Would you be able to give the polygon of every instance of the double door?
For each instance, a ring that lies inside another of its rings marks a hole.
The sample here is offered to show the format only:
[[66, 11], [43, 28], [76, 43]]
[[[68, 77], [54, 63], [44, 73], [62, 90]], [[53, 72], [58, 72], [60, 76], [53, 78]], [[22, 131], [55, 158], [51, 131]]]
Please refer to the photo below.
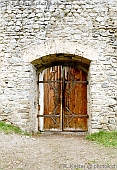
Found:
[[39, 130], [46, 131], [44, 130], [53, 131], [87, 131], [87, 117], [88, 119], [87, 110], [87, 74], [83, 71], [77, 68], [74, 68], [62, 66], [54, 66], [50, 68], [48, 68], [41, 73], [40, 72], [39, 81], [39, 85], [40, 93], [39, 102], [40, 108], [38, 118], [39, 116]]

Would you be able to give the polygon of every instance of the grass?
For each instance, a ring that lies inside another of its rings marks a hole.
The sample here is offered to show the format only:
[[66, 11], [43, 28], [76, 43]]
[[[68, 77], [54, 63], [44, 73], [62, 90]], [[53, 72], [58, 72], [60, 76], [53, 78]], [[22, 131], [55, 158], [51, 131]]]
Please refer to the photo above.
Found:
[[20, 128], [11, 124], [7, 124], [6, 122], [0, 121], [0, 132], [3, 132], [7, 134], [12, 133], [20, 134], [29, 135], [27, 136], [31, 135], [26, 132], [23, 132]]
[[87, 140], [99, 142], [97, 143], [104, 145], [106, 147], [110, 147], [117, 148], [117, 131], [110, 132], [100, 131], [100, 132], [88, 135], [86, 138]]

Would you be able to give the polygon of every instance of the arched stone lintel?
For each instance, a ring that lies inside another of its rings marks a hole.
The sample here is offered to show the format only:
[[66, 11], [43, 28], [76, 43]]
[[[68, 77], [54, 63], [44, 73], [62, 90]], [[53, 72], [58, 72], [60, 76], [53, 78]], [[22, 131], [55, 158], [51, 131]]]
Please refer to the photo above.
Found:
[[32, 63], [40, 58], [43, 58], [45, 56], [51, 56], [52, 59], [52, 55], [59, 54], [65, 54], [71, 56], [69, 55], [75, 56], [75, 59], [82, 57], [82, 59], [91, 61], [93, 60], [97, 60], [99, 55], [98, 55], [97, 51], [88, 45], [84, 45], [80, 44], [77, 42], [71, 42], [67, 40], [56, 39], [54, 40], [50, 40], [43, 42], [45, 43], [33, 45], [29, 47], [25, 50], [23, 58], [24, 62], [28, 62]]
[[61, 65], [75, 67], [81, 69], [86, 72], [88, 72], [88, 69], [90, 64], [90, 60], [86, 59], [82, 58], [84, 57], [72, 55], [70, 54], [71, 55], [67, 54], [63, 54], [59, 53], [60, 54], [56, 54], [44, 56], [35, 60], [31, 62], [39, 71], [40, 72], [48, 67], [50, 67], [54, 65]]

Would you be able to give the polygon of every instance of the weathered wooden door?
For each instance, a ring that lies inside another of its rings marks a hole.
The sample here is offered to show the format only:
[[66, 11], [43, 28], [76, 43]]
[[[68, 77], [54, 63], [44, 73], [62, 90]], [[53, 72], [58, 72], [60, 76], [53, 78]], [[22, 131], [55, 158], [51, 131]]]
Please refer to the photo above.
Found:
[[[67, 67], [61, 66], [53, 66], [53, 67], [46, 69], [43, 73], [43, 77], [39, 82], [39, 86], [42, 86], [43, 83], [43, 88], [40, 89], [40, 94], [43, 93], [43, 95], [40, 95], [40, 99], [42, 102], [41, 96], [43, 96], [43, 109], [40, 110], [44, 110], [39, 114], [40, 123], [42, 123], [43, 128], [38, 128], [41, 130], [47, 130], [52, 131], [50, 130], [69, 131], [87, 131], [87, 79], [87, 74], [83, 71], [76, 68]], [[40, 102], [40, 108], [42, 107]]]

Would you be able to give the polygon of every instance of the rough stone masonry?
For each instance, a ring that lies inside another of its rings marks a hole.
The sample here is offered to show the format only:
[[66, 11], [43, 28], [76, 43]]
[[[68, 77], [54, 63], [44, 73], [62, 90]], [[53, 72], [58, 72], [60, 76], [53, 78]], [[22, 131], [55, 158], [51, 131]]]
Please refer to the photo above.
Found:
[[38, 97], [37, 72], [39, 72], [52, 63], [59, 53], [64, 55], [57, 61], [65, 60], [64, 54], [72, 56], [72, 60], [80, 60], [83, 64], [88, 65], [88, 82], [89, 82], [87, 90], [88, 95], [87, 100], [87, 111], [89, 116], [88, 123], [88, 131], [91, 133], [96, 132], [102, 129], [107, 130], [117, 130], [117, 0], [66, 0], [26, 0], [28, 1], [20, 0], [0, 0], [0, 120], [5, 120], [17, 125], [26, 131], [38, 131], [38, 121], [37, 117], [38, 111]]

